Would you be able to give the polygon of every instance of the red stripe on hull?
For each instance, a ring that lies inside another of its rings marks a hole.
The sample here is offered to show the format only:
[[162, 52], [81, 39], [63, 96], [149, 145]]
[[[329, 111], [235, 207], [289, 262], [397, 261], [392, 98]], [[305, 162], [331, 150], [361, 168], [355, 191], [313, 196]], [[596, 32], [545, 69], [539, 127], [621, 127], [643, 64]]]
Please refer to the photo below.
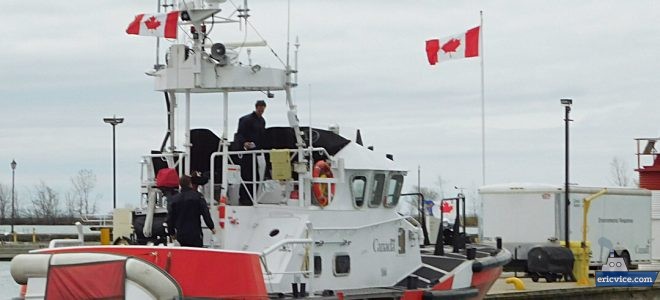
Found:
[[213, 298], [268, 299], [267, 292], [258, 254], [215, 250], [180, 247], [171, 248], [167, 247], [127, 246], [102, 246], [100, 247], [84, 247], [45, 249], [39, 253], [105, 253], [136, 257], [152, 263], [171, 275], [181, 287], [184, 297]]
[[434, 290], [451, 290], [453, 285], [453, 281], [454, 279], [453, 274], [452, 276], [441, 282], [437, 284], [430, 289]]
[[479, 291], [479, 295], [471, 299], [483, 299], [486, 295], [486, 294], [497, 279], [498, 279], [502, 272], [502, 267], [497, 267], [495, 268], [491, 268], [484, 270], [480, 272], [473, 273], [471, 286], [477, 288]]

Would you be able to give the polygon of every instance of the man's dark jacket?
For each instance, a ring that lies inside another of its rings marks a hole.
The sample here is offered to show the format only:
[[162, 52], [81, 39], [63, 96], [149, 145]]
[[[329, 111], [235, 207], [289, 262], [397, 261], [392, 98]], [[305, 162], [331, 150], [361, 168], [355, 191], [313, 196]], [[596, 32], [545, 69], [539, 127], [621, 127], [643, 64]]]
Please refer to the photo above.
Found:
[[262, 116], [258, 116], [255, 111], [249, 114], [244, 116], [239, 119], [238, 129], [235, 138], [235, 140], [241, 148], [245, 142], [254, 142], [256, 145], [256, 149], [264, 149], [265, 129], [265, 120]]
[[200, 216], [203, 217], [205, 224], [209, 229], [213, 229], [214, 225], [210, 215], [207, 203], [202, 194], [189, 188], [184, 187], [180, 193], [172, 197], [168, 204], [168, 215], [167, 222], [170, 235], [175, 235], [178, 242], [183, 246], [187, 246], [202, 247], [203, 245]]

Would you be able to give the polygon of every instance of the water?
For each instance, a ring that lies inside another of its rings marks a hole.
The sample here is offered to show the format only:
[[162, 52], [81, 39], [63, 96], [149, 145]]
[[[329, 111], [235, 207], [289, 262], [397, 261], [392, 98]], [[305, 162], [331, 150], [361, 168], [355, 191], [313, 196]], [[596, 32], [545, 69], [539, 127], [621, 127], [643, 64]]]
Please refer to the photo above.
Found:
[[0, 261], [0, 299], [11, 299], [18, 296], [20, 287], [13, 279], [10, 274], [10, 261]]

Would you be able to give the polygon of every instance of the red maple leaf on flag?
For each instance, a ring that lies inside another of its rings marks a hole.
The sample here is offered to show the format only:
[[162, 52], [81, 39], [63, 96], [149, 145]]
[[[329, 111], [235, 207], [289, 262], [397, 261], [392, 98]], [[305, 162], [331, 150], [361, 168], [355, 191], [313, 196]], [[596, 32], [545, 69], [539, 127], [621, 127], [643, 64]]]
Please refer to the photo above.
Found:
[[158, 28], [161, 24], [155, 17], [156, 16], [151, 16], [145, 23], [146, 27], [150, 30], [154, 30]]
[[441, 207], [441, 212], [444, 213], [449, 213], [453, 210], [453, 206], [450, 204], [444, 201]]
[[446, 53], [449, 53], [451, 56], [451, 52], [456, 52], [456, 50], [460, 45], [461, 44], [461, 40], [453, 38], [449, 40], [449, 41], [442, 45], [441, 49]]

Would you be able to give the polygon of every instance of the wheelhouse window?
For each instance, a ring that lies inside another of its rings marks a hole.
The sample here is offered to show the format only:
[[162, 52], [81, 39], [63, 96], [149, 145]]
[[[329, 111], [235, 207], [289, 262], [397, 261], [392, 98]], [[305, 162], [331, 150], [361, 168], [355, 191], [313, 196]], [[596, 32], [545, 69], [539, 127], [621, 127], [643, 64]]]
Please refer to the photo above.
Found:
[[395, 207], [398, 203], [401, 193], [403, 182], [403, 175], [399, 174], [395, 174], [390, 177], [388, 184], [388, 191], [387, 196], [385, 200], [385, 207]]
[[372, 187], [372, 193], [371, 198], [369, 202], [369, 206], [372, 207], [378, 207], [382, 203], [384, 186], [385, 182], [385, 174], [379, 173], [380, 174], [375, 174], [374, 179], [374, 183]]
[[362, 207], [364, 203], [365, 199], [367, 179], [365, 176], [356, 176], [352, 178], [351, 187], [351, 191], [353, 199], [354, 205], [357, 207]]

